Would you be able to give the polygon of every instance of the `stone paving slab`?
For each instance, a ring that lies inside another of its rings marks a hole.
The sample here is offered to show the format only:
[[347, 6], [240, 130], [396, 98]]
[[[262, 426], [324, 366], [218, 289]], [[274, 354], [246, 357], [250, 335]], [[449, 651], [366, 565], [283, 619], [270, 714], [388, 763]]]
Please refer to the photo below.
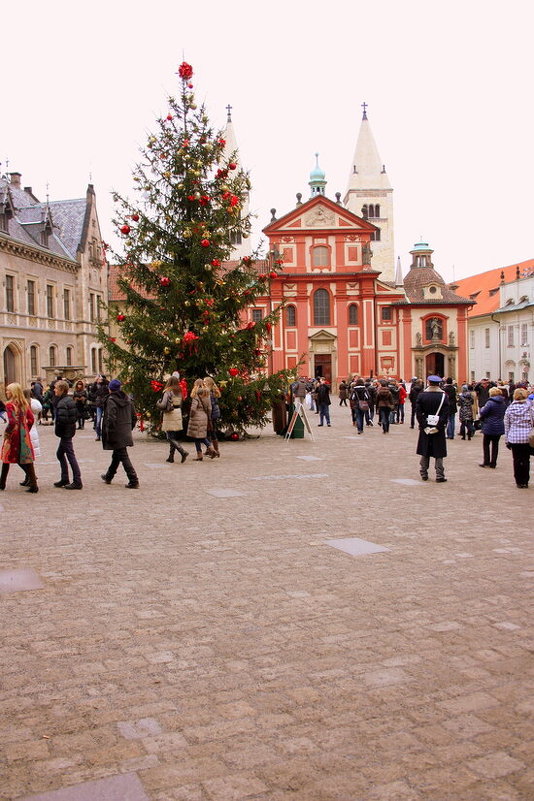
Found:
[[[415, 430], [395, 425], [385, 437], [378, 426], [355, 438], [348, 411], [332, 408], [332, 426], [304, 439], [285, 442], [267, 430], [257, 439], [221, 444], [221, 459], [167, 464], [167, 446], [137, 433], [131, 455], [142, 485], [135, 493], [125, 489], [122, 474], [108, 487], [100, 478], [111, 458], [90, 435], [74, 440], [82, 462], [83, 491], [74, 493], [51, 486], [60, 475], [54, 457], [57, 442], [50, 428], [40, 427], [43, 458], [36, 464], [41, 491], [29, 496], [18, 484], [23, 475], [13, 468], [2, 496], [1, 571], [33, 570], [43, 583], [41, 590], [0, 594], [2, 645], [0, 652], [0, 800], [66, 801], [77, 797], [56, 794], [133, 776], [148, 801], [529, 801], [534, 797], [534, 662], [532, 490], [515, 490], [510, 453], [502, 448], [496, 471], [479, 470], [482, 439], [450, 441], [446, 485], [419, 481]], [[366, 540], [388, 551], [353, 558], [325, 545], [331, 539]], [[223, 488], [243, 494], [220, 498], [207, 494]], [[316, 473], [318, 459], [328, 464], [327, 472]]]

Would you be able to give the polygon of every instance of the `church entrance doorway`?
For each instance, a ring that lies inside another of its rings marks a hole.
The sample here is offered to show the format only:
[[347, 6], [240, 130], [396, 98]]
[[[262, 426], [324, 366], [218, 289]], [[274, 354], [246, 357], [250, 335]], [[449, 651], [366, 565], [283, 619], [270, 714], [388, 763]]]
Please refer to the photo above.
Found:
[[10, 346], [7, 346], [4, 351], [3, 358], [4, 380], [5, 386], [6, 386], [17, 381], [16, 366], [16, 359], [15, 354]]
[[443, 354], [438, 352], [432, 352], [426, 356], [426, 376], [432, 375], [436, 375], [442, 378], [445, 378], [445, 359]]
[[314, 363], [314, 377], [317, 378], [324, 377], [330, 385], [332, 381], [332, 354], [315, 354]]

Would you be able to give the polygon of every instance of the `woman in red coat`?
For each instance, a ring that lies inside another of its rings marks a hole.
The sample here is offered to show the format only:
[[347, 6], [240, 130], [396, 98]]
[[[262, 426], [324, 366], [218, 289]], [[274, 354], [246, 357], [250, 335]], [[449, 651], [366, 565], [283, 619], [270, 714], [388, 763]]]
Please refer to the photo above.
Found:
[[22, 387], [15, 382], [6, 387], [6, 401], [7, 424], [4, 433], [1, 454], [2, 467], [0, 478], [0, 491], [5, 489], [7, 476], [10, 468], [10, 464], [19, 464], [25, 473], [28, 481], [28, 492], [37, 493], [38, 489], [34, 466], [34, 454], [29, 431], [34, 423], [34, 417], [29, 404], [23, 393]]

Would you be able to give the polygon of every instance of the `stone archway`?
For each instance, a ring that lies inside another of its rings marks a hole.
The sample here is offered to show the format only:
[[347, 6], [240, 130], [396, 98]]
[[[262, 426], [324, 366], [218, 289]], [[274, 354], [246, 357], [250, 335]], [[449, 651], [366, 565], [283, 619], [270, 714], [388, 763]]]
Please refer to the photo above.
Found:
[[4, 350], [3, 359], [4, 387], [11, 383], [15, 382], [20, 383], [19, 366], [20, 359], [18, 351], [11, 345], [7, 345]]
[[426, 375], [437, 375], [444, 379], [445, 375], [445, 359], [444, 354], [437, 351], [433, 351], [427, 354], [425, 361], [426, 371]]

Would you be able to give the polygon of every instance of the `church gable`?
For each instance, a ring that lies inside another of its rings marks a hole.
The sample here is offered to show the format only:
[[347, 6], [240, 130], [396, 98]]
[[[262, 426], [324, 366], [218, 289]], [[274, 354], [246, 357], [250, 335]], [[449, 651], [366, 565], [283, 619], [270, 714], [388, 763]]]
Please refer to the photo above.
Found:
[[342, 230], [354, 232], [370, 233], [377, 230], [373, 224], [359, 217], [323, 196], [317, 196], [306, 203], [301, 205], [279, 219], [273, 221], [264, 229], [264, 233], [270, 236], [285, 232], [298, 230], [302, 232], [312, 230]]

